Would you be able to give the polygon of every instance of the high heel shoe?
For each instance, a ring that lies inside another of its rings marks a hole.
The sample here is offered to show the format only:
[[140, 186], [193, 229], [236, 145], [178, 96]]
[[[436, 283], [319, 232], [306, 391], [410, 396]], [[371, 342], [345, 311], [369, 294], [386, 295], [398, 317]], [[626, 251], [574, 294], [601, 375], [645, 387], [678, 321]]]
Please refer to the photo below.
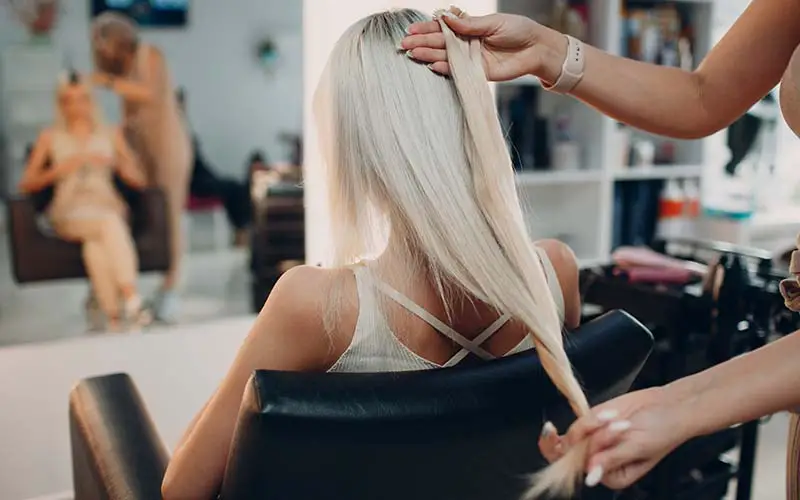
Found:
[[144, 307], [141, 298], [137, 295], [135, 295], [125, 300], [124, 305], [124, 315], [127, 325], [132, 329], [138, 329], [151, 324], [153, 320], [153, 316], [149, 309]]

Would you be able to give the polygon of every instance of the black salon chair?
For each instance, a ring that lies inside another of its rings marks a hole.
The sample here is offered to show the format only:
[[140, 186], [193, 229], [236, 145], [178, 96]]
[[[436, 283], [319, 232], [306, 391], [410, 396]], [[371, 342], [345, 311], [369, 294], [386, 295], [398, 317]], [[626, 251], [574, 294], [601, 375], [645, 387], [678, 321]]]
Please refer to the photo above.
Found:
[[[41, 226], [41, 214], [53, 194], [45, 192], [29, 196], [20, 196], [11, 199], [8, 204], [8, 225], [10, 233], [9, 239], [14, 279], [20, 284], [65, 279], [83, 278], [87, 276], [83, 263], [80, 245], [62, 240], [44, 231]], [[163, 271], [168, 269], [170, 261], [166, 198], [159, 189], [149, 189], [139, 192], [124, 188], [117, 183], [130, 209], [131, 228], [138, 255], [140, 272]]]
[[[248, 384], [220, 497], [225, 499], [324, 500], [519, 500], [528, 476], [545, 465], [536, 443], [544, 420], [551, 419], [563, 430], [572, 418], [567, 405], [548, 379], [533, 351], [486, 363], [430, 371], [374, 374], [336, 374], [257, 371]], [[82, 380], [70, 394], [70, 420], [75, 498], [82, 500], [148, 500], [161, 497], [159, 488], [169, 456], [130, 377], [118, 374]], [[648, 330], [625, 312], [613, 311], [584, 325], [569, 336], [568, 354], [593, 404], [626, 392], [651, 351], [654, 339]], [[596, 489], [584, 491], [583, 499], [613, 498], [608, 490]]]

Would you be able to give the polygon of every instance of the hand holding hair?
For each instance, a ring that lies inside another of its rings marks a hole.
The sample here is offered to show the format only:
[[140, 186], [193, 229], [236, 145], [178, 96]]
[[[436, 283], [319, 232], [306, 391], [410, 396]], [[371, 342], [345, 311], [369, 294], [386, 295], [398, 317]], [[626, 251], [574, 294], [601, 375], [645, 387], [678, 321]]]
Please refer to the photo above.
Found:
[[591, 487], [601, 483], [612, 489], [622, 489], [631, 485], [642, 477], [670, 452], [693, 435], [686, 423], [691, 421], [691, 416], [683, 413], [683, 406], [676, 401], [670, 401], [664, 389], [658, 387], [629, 393], [593, 408], [590, 414], [576, 420], [564, 436], [558, 436], [556, 429], [549, 423], [545, 425], [539, 443], [540, 451], [548, 461], [555, 461], [577, 443], [589, 442], [586, 466], [586, 485]]
[[[491, 81], [506, 81], [528, 74], [532, 74], [551, 84], [558, 78], [566, 53], [566, 40], [563, 35], [524, 16], [501, 14], [471, 17], [459, 8], [451, 6], [449, 10], [441, 12], [441, 20], [456, 34], [463, 37], [480, 38], [482, 42], [482, 58], [487, 77]], [[431, 70], [449, 76], [450, 70], [444, 38], [440, 24], [435, 20], [416, 23], [409, 26], [408, 35], [402, 42], [401, 48], [408, 51], [409, 56], [418, 61], [428, 63]]]

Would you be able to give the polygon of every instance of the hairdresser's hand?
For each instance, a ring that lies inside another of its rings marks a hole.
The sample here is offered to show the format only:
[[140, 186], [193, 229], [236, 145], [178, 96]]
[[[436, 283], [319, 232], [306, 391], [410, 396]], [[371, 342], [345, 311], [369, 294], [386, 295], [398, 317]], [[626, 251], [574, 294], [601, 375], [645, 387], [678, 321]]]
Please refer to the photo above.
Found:
[[91, 75], [90, 80], [94, 85], [104, 87], [111, 87], [114, 81], [114, 77], [108, 73], [102, 72], [96, 72]]
[[[550, 84], [558, 78], [567, 48], [566, 38], [556, 31], [545, 27], [526, 17], [508, 14], [494, 14], [472, 18], [463, 13], [460, 17], [443, 16], [444, 21], [457, 34], [469, 37], [479, 37], [483, 39], [483, 58], [488, 80], [494, 81], [506, 81], [528, 74], [535, 75]], [[412, 24], [409, 28], [409, 35], [402, 42], [402, 47], [410, 52], [410, 57], [429, 64], [433, 71], [444, 74], [449, 74], [444, 38], [437, 20]], [[460, 13], [457, 9], [451, 7], [451, 12]]]
[[543, 454], [550, 462], [558, 459], [573, 444], [589, 439], [589, 453], [586, 467], [587, 485], [592, 486], [601, 483], [613, 489], [626, 488], [642, 477], [670, 452], [690, 437], [689, 426], [691, 416], [682, 413], [682, 406], [668, 400], [662, 388], [652, 388], [627, 394], [593, 408], [590, 415], [579, 419], [572, 425], [565, 436], [558, 436], [554, 428], [544, 429], [539, 445]]

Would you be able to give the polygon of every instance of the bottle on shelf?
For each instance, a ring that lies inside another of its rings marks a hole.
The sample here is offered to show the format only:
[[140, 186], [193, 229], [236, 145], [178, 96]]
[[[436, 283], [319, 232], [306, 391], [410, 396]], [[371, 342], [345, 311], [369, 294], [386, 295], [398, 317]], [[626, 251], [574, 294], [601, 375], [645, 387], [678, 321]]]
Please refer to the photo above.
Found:
[[698, 219], [700, 215], [700, 189], [697, 181], [693, 179], [686, 179], [683, 184], [684, 198], [684, 217], [685, 227], [684, 236], [693, 237], [697, 235], [697, 231], [696, 227]]
[[656, 233], [658, 238], [671, 238], [685, 236], [685, 206], [686, 196], [677, 179], [670, 179], [665, 184], [659, 198], [659, 209]]

